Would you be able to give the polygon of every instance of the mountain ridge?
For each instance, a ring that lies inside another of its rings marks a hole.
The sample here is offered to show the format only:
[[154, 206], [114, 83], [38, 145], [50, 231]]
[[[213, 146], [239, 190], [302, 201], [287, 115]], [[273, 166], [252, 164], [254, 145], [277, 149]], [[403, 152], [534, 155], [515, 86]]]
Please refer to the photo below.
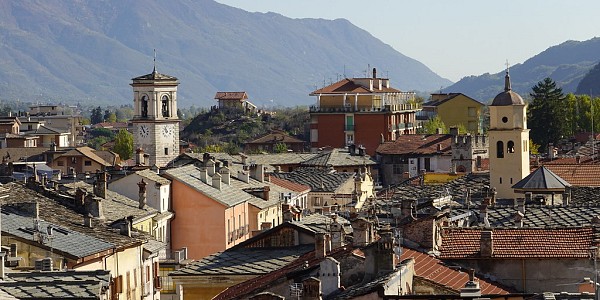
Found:
[[131, 78], [152, 72], [154, 48], [157, 52], [155, 64], [157, 71], [180, 78], [179, 101], [181, 106], [208, 106], [216, 104], [212, 97], [218, 91], [246, 90], [252, 101], [259, 105], [273, 104], [286, 106], [305, 105], [314, 101], [307, 95], [321, 85], [336, 80], [345, 68], [347, 78], [362, 73], [368, 65], [378, 68], [379, 74], [389, 74], [393, 86], [405, 90], [432, 90], [452, 82], [439, 76], [423, 64], [402, 54], [345, 19], [328, 20], [320, 19], [291, 19], [275, 13], [252, 13], [211, 1], [174, 0], [168, 3], [157, 1], [84, 0], [80, 1], [41, 0], [19, 1], [1, 0], [0, 5], [0, 75], [6, 79], [0, 83], [0, 99], [39, 102], [67, 102], [129, 104], [131, 97]]

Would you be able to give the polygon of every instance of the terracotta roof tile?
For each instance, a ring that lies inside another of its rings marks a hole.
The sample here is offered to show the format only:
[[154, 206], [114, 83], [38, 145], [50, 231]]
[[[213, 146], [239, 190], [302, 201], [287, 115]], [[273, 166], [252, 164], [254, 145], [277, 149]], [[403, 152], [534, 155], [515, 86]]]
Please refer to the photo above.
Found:
[[279, 186], [293, 191], [299, 193], [311, 191], [309, 186], [300, 184], [286, 180], [282, 178], [274, 177], [276, 176], [272, 176], [271, 175], [270, 180], [271, 183]]
[[221, 100], [243, 100], [248, 99], [246, 92], [217, 92], [214, 98], [214, 99]]
[[376, 150], [376, 152], [380, 154], [397, 155], [431, 155], [439, 153], [438, 149], [438, 145], [441, 145], [441, 153], [448, 154], [451, 150], [451, 144], [453, 136], [449, 134], [432, 134], [426, 135], [416, 134], [414, 135], [401, 135], [394, 141], [380, 144]]
[[311, 93], [311, 95], [324, 94], [333, 94], [356, 93], [379, 93], [383, 92], [398, 93], [402, 91], [392, 88], [388, 88], [382, 87], [381, 91], [379, 89], [371, 91], [363, 86], [354, 82], [352, 79], [345, 78], [337, 82], [325, 87], [318, 89]]
[[572, 185], [575, 186], [600, 187], [600, 165], [594, 164], [545, 164], [545, 166], [555, 174], [559, 176], [566, 181]]
[[[584, 258], [588, 257], [589, 248], [592, 244], [594, 234], [591, 227], [584, 227], [572, 228], [493, 228], [493, 258]], [[480, 243], [482, 228], [445, 228], [442, 237], [442, 244], [440, 251], [442, 259], [463, 259], [480, 257]]]

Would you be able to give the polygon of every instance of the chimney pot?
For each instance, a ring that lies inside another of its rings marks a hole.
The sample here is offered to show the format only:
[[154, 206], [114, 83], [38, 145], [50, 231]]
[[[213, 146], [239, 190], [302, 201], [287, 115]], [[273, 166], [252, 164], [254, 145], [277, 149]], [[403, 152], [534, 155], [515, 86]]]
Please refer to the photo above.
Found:
[[480, 253], [482, 257], [488, 257], [488, 258], [493, 256], [493, 231], [491, 230], [484, 230], [481, 232], [480, 247]]

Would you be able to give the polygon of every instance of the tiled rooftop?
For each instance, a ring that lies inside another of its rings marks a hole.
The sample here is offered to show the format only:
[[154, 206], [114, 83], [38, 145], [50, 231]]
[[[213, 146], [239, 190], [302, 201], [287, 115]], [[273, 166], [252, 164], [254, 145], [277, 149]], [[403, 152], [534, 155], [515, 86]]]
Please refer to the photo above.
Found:
[[354, 173], [333, 172], [327, 169], [312, 168], [308, 168], [298, 168], [292, 172], [284, 173], [271, 173], [270, 176], [285, 179], [300, 184], [306, 185], [310, 187], [312, 191], [335, 192], [341, 185], [354, 178]]
[[314, 245], [300, 245], [302, 246], [278, 248], [239, 248], [231, 249], [211, 255], [189, 265], [172, 273], [171, 276], [203, 276], [226, 275], [260, 275], [269, 273], [282, 268], [295, 260], [302, 255], [313, 250]]
[[209, 179], [209, 185], [201, 180], [199, 169], [193, 165], [187, 165], [182, 167], [166, 170], [165, 174], [168, 178], [172, 178], [173, 180], [177, 180], [217, 201], [229, 207], [236, 205], [245, 201], [249, 201], [253, 196], [245, 192], [238, 188], [222, 183], [220, 190], [212, 186], [212, 179]]
[[283, 187], [296, 193], [301, 193], [310, 191], [310, 187], [309, 186], [296, 183], [280, 178], [273, 176], [271, 176], [270, 180], [272, 184], [274, 184]]
[[57, 272], [32, 272], [8, 273], [8, 281], [0, 281], [0, 290], [10, 295], [19, 299], [98, 299], [103, 290], [108, 289], [110, 282], [110, 271], [61, 271]]
[[[442, 154], [446, 155], [451, 154], [451, 145], [453, 138], [453, 136], [449, 134], [430, 134], [426, 135], [420, 134], [412, 134], [410, 135], [401, 135], [394, 141], [386, 142], [378, 146], [376, 150], [377, 153], [385, 155], [429, 155]], [[441, 152], [437, 149], [441, 146]]]
[[361, 167], [368, 165], [375, 165], [378, 163], [368, 155], [351, 155], [349, 151], [345, 149], [334, 148], [328, 151], [324, 151], [320, 153], [315, 154], [312, 158], [308, 159], [300, 164], [304, 166], [325, 167], [330, 166], [336, 167], [353, 166]]
[[172, 182], [166, 178], [161, 176], [155, 172], [149, 169], [143, 169], [145, 170], [136, 171], [135, 173], [140, 176], [146, 178], [147, 178], [158, 183], [162, 185], [168, 185]]
[[[589, 227], [572, 228], [570, 228], [493, 228], [493, 253], [492, 258], [512, 258], [516, 259], [527, 258], [588, 258], [594, 236], [593, 229]], [[442, 235], [442, 244], [439, 250], [441, 259], [467, 259], [480, 257], [480, 244], [482, 228], [447, 228]]]
[[596, 187], [600, 187], [600, 164], [547, 164], [544, 166], [569, 183], [574, 186]]
[[357, 93], [365, 94], [385, 92], [396, 93], [402, 91], [392, 88], [381, 87], [383, 89], [370, 90], [356, 83], [350, 79], [346, 78], [337, 82], [325, 87], [316, 90], [311, 93], [311, 95], [326, 94], [334, 94]]

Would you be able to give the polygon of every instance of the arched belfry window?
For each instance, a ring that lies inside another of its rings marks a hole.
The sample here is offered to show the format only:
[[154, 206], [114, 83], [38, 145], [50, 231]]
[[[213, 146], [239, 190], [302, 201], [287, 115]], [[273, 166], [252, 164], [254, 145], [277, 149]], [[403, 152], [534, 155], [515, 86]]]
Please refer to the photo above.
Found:
[[507, 153], [514, 153], [515, 151], [514, 146], [515, 146], [513, 141], [508, 141], [507, 146]]
[[164, 95], [163, 95], [161, 100], [162, 104], [162, 116], [165, 117], [170, 117], [169, 108], [169, 100], [168, 96]]
[[498, 141], [497, 144], [497, 158], [503, 158], [504, 156], [504, 145], [502, 141]]
[[141, 99], [141, 116], [145, 118], [148, 117], [148, 97], [145, 95], [143, 95]]

